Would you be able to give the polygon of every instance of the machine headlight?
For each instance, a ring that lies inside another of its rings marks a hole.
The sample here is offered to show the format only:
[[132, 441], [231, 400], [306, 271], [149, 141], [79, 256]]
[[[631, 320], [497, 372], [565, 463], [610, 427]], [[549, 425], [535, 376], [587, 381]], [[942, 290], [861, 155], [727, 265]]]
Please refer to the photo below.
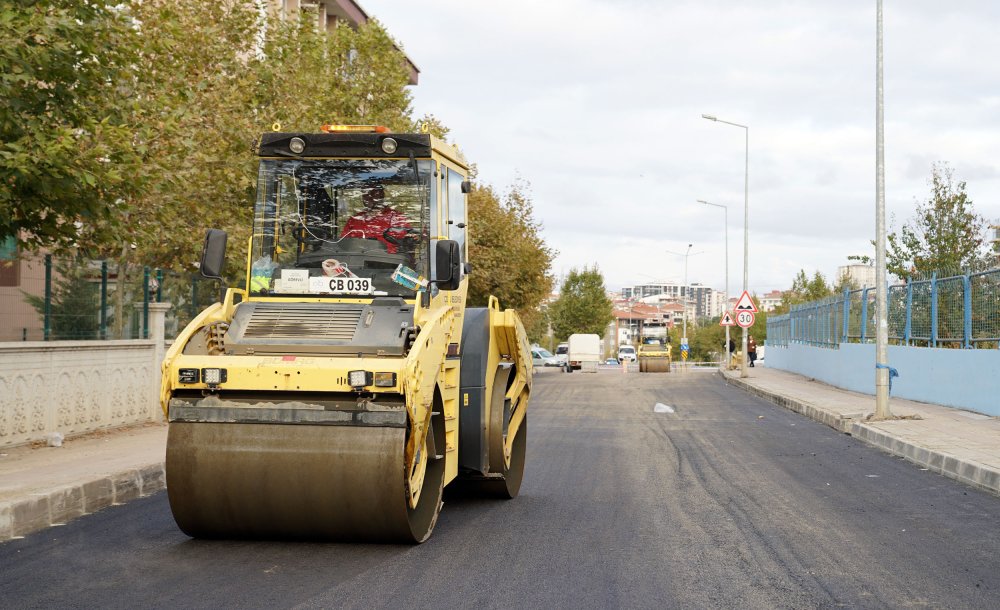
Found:
[[296, 154], [300, 154], [304, 151], [305, 147], [305, 143], [303, 139], [298, 137], [293, 137], [289, 142], [289, 148], [292, 152]]
[[362, 388], [373, 384], [373, 374], [370, 372], [362, 370], [357, 370], [348, 372], [348, 384], [353, 388]]
[[383, 151], [387, 154], [392, 154], [396, 152], [397, 148], [397, 141], [392, 138], [386, 138], [382, 140], [381, 147]]
[[201, 373], [202, 381], [207, 385], [212, 386], [216, 386], [227, 381], [227, 370], [220, 368], [202, 368]]
[[374, 375], [374, 385], [377, 387], [395, 387], [396, 383], [396, 374], [393, 372], [376, 372]]
[[178, 382], [186, 384], [194, 384], [199, 382], [199, 370], [191, 368], [183, 368], [178, 370]]

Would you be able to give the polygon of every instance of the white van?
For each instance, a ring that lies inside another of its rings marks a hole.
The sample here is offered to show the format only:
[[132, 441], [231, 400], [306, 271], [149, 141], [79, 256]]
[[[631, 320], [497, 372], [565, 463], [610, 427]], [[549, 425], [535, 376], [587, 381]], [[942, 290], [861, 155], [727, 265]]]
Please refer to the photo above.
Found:
[[636, 351], [634, 347], [630, 345], [620, 345], [618, 352], [618, 358], [619, 362], [630, 361], [632, 362], [636, 361]]
[[566, 366], [568, 360], [569, 344], [564, 342], [559, 344], [556, 349], [555, 353], [555, 357], [557, 360], [557, 364], [561, 366]]

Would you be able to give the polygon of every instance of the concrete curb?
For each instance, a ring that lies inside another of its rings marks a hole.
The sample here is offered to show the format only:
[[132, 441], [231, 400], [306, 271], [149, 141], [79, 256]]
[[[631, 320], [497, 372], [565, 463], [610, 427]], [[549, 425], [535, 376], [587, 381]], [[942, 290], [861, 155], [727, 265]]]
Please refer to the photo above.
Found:
[[971, 486], [1000, 496], [1000, 471], [979, 463], [958, 458], [942, 451], [929, 449], [895, 437], [884, 431], [862, 423], [855, 423], [852, 427], [851, 434], [869, 444], [946, 477], [954, 479]]
[[865, 413], [859, 412], [842, 415], [830, 412], [808, 402], [791, 399], [785, 396], [759, 388], [740, 379], [730, 377], [720, 372], [727, 383], [738, 387], [751, 394], [790, 410], [804, 415], [812, 419], [844, 433], [851, 434], [854, 425], [863, 419]]
[[65, 486], [43, 493], [32, 494], [26, 498], [0, 504], [0, 541], [23, 537], [28, 534], [55, 525], [62, 525], [78, 517], [95, 512], [109, 506], [123, 504], [129, 501], [150, 495], [165, 488], [165, 474], [163, 461], [124, 471], [100, 476], [90, 480]]
[[863, 412], [841, 415], [830, 412], [807, 402], [794, 399], [756, 387], [738, 378], [730, 377], [719, 371], [726, 382], [758, 397], [822, 423], [840, 432], [851, 435], [872, 446], [944, 476], [996, 495], [1000, 495], [1000, 471], [980, 463], [964, 460], [944, 452], [920, 446], [896, 437], [885, 431], [863, 423]]

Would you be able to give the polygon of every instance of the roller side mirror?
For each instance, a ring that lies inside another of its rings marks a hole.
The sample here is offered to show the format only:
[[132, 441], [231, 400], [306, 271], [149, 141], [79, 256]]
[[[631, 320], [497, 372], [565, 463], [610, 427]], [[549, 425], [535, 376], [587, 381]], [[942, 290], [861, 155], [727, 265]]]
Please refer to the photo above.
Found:
[[201, 276], [208, 279], [222, 280], [222, 270], [225, 260], [225, 253], [227, 241], [227, 232], [216, 229], [209, 229], [206, 234], [199, 268]]
[[438, 240], [435, 247], [435, 276], [434, 283], [438, 285], [441, 290], [456, 290], [459, 286], [462, 278], [461, 267], [461, 254], [459, 244], [453, 240]]

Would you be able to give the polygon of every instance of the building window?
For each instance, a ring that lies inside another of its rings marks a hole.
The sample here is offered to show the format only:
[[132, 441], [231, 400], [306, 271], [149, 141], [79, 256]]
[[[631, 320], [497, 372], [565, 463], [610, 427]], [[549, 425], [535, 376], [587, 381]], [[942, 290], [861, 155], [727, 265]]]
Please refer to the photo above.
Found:
[[19, 263], [17, 255], [17, 243], [15, 237], [11, 236], [0, 241], [0, 287], [15, 287], [19, 285]]

